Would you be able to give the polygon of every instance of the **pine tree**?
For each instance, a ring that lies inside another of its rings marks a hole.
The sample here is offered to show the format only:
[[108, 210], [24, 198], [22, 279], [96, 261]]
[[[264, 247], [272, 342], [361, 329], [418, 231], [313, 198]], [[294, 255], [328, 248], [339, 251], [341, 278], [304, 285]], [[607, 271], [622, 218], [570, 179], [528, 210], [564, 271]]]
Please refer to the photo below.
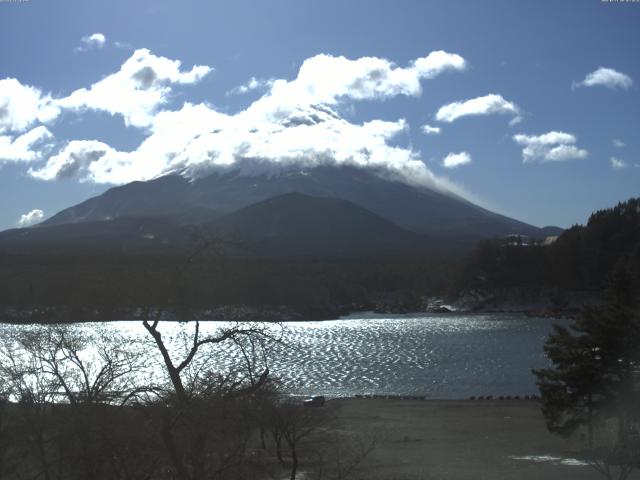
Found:
[[556, 325], [545, 345], [545, 353], [553, 364], [551, 368], [535, 370], [541, 395], [542, 410], [550, 431], [563, 435], [570, 435], [582, 426], [586, 426], [589, 434], [589, 446], [593, 449], [594, 427], [598, 424], [615, 419], [617, 423], [617, 447], [628, 445], [638, 426], [638, 394], [636, 390], [636, 375], [640, 360], [640, 319], [638, 315], [638, 291], [626, 263], [622, 262], [615, 269], [605, 296], [607, 302], [602, 306], [589, 308], [568, 328]]

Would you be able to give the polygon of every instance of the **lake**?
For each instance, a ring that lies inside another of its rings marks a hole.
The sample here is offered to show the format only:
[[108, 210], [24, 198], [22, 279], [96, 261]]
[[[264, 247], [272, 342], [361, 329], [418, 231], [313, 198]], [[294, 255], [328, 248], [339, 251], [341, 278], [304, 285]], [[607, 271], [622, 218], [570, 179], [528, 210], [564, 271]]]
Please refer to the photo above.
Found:
[[[454, 399], [491, 395], [524, 395], [538, 393], [531, 370], [549, 365], [543, 354], [543, 343], [557, 320], [527, 317], [517, 314], [489, 314], [475, 315], [439, 314], [383, 315], [364, 313], [329, 321], [291, 322], [269, 327], [280, 334], [284, 343], [270, 351], [268, 356], [271, 373], [280, 377], [287, 392], [297, 395], [323, 394], [330, 396], [352, 396], [358, 394], [403, 395], [423, 395], [429, 398]], [[113, 329], [134, 340], [147, 340], [147, 333], [139, 322], [110, 322], [102, 325], [108, 330]], [[193, 325], [163, 322], [162, 329], [164, 337], [172, 340], [174, 348], [179, 349]], [[233, 344], [219, 347], [215, 354], [215, 363], [222, 370], [233, 369], [241, 359]], [[95, 324], [78, 324], [71, 328], [86, 330], [96, 329]], [[203, 323], [203, 331], [219, 328], [220, 323]], [[38, 327], [2, 325], [2, 331], [24, 328]], [[149, 352], [156, 353], [151, 344]]]

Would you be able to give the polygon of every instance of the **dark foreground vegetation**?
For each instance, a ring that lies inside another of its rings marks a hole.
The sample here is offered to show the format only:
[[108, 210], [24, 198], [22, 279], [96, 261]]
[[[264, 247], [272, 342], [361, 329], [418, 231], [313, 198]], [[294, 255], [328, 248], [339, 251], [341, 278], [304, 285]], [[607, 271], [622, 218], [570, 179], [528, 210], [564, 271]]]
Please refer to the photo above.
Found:
[[579, 431], [586, 437], [594, 465], [606, 478], [625, 480], [640, 464], [640, 293], [635, 286], [637, 280], [628, 266], [620, 264], [612, 274], [605, 295], [606, 303], [585, 309], [569, 328], [557, 325], [545, 344], [545, 352], [553, 364], [550, 368], [535, 371], [541, 394], [542, 408], [549, 430], [563, 436], [570, 436]]
[[[95, 329], [84, 335], [59, 327], [40, 327], [3, 338], [0, 359], [0, 479], [113, 480], [174, 479], [178, 480], [295, 478], [300, 468], [319, 479], [348, 478], [372, 448], [373, 443], [331, 428], [331, 419], [326, 407], [305, 407], [300, 400], [290, 400], [278, 393], [278, 384], [263, 361], [265, 350], [276, 340], [257, 324], [237, 326], [208, 335], [200, 333], [198, 323], [177, 347], [162, 337], [162, 323], [150, 318], [143, 323], [149, 335], [149, 344], [135, 345], [125, 338], [117, 338]], [[211, 362], [211, 347], [228, 341], [236, 346], [240, 365], [235, 371], [219, 372]], [[153, 364], [153, 351], [159, 360]]]

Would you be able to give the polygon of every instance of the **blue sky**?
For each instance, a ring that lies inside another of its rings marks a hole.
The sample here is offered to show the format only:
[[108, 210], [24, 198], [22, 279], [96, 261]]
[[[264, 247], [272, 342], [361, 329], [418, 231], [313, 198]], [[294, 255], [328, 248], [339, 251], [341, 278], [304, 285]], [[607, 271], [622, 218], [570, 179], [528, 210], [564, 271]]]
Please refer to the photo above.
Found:
[[640, 58], [640, 3], [589, 1], [308, 1], [202, 2], [31, 0], [0, 4], [0, 229], [10, 228], [46, 217], [122, 182], [149, 178], [178, 167], [192, 176], [257, 157], [262, 168], [291, 163], [319, 162], [354, 163], [388, 168], [403, 180], [455, 191], [494, 210], [536, 225], [585, 223], [590, 212], [640, 194]]

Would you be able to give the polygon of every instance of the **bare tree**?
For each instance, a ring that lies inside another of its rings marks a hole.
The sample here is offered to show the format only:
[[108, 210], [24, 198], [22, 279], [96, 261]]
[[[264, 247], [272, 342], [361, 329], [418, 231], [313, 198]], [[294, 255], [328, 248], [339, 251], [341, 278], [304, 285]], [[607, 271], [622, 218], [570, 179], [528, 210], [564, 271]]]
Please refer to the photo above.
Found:
[[[252, 418], [245, 409], [245, 418], [236, 418], [235, 430], [239, 435], [225, 446], [215, 446], [217, 430], [221, 429], [224, 423], [217, 414], [226, 410], [231, 400], [238, 406], [245, 402], [251, 402], [254, 394], [267, 385], [269, 380], [269, 371], [264, 353], [259, 354], [269, 340], [276, 340], [269, 332], [269, 328], [259, 324], [238, 324], [218, 329], [212, 333], [203, 333], [199, 319], [192, 322], [193, 329], [183, 349], [172, 348], [162, 335], [161, 327], [163, 322], [156, 318], [152, 320], [144, 320], [142, 324], [151, 337], [162, 359], [162, 364], [170, 382], [170, 389], [162, 400], [166, 408], [161, 430], [164, 444], [175, 474], [181, 480], [203, 479], [208, 472], [228, 469], [231, 463], [242, 464], [242, 456], [255, 424], [249, 427], [244, 423]], [[239, 369], [222, 373], [215, 370], [214, 348], [226, 343], [236, 346], [241, 360]], [[217, 418], [221, 421], [216, 425], [211, 421]]]
[[273, 406], [271, 414], [272, 430], [273, 436], [276, 442], [277, 454], [278, 458], [282, 461], [281, 446], [281, 442], [283, 439], [289, 451], [290, 459], [290, 479], [295, 480], [300, 463], [300, 449], [301, 443], [319, 430], [327, 425], [328, 419], [325, 408], [306, 407], [301, 402], [293, 400], [286, 400]]
[[50, 414], [58, 388], [56, 380], [49, 376], [43, 375], [38, 358], [23, 347], [20, 335], [8, 336], [4, 339], [0, 353], [0, 374], [8, 386], [10, 393], [10, 399], [16, 402], [15, 415], [16, 428], [24, 434], [14, 438], [14, 450], [25, 450], [24, 454], [29, 460], [20, 465], [22, 471], [25, 476], [37, 478], [39, 476], [47, 480], [54, 478], [52, 469], [53, 463], [53, 443], [55, 439], [52, 433], [52, 418]]
[[120, 466], [127, 462], [128, 471], [139, 470], [135, 465], [142, 465], [133, 449], [125, 456], [121, 447], [124, 441], [136, 429], [128, 428], [122, 418], [127, 417], [132, 425], [139, 420], [121, 407], [123, 399], [131, 398], [131, 391], [135, 390], [136, 375], [140, 367], [141, 354], [113, 333], [94, 329], [84, 334], [69, 328], [47, 326], [19, 332], [2, 344], [1, 377], [11, 383], [11, 396], [18, 404], [16, 410], [20, 427], [15, 439], [27, 439], [30, 461], [21, 462], [25, 475], [50, 479], [120, 478], [108, 466], [118, 456]]
[[131, 396], [131, 392], [137, 391], [136, 376], [142, 367], [143, 353], [132, 346], [130, 340], [126, 340], [115, 333], [99, 327], [93, 328], [90, 332], [82, 333], [67, 327], [56, 326], [44, 328], [35, 332], [26, 332], [19, 339], [21, 347], [32, 356], [40, 372], [45, 376], [53, 379], [56, 389], [51, 392], [55, 399], [63, 400], [72, 405], [83, 404], [93, 404], [120, 403]]

